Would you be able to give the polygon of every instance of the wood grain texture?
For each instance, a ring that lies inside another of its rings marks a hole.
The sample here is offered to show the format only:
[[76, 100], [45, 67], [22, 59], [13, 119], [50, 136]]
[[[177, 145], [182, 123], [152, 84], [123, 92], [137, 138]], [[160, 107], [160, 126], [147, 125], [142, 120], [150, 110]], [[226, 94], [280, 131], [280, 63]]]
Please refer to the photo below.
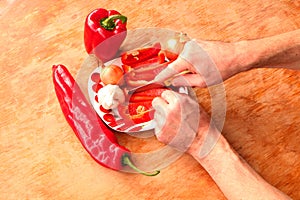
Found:
[[[1, 52], [0, 57], [1, 64], [0, 93], [1, 98], [0, 129], [0, 199], [6, 200], [13, 199], [172, 199], [226, 199], [202, 167], [188, 155], [182, 157], [155, 177], [148, 177], [112, 171], [97, 165], [84, 150], [63, 117], [54, 92], [51, 76], [51, 68], [53, 64], [62, 63], [69, 67], [74, 77], [87, 56], [83, 43], [83, 25], [85, 17], [90, 11], [98, 7], [118, 10], [128, 17], [128, 29], [147, 27], [160, 27], [183, 31], [193, 38], [211, 40], [234, 41], [245, 39], [253, 39], [278, 34], [300, 28], [300, 2], [288, 0], [277, 1], [267, 0], [233, 1], [199, 0], [182, 2], [178, 0], [126, 1], [88, 1], [78, 0], [36, 1], [25, 0], [21, 1], [0, 1]], [[223, 133], [235, 150], [268, 181], [295, 199], [300, 199], [300, 100], [300, 72], [280, 69], [257, 69], [237, 75], [225, 82], [226, 92], [227, 113]], [[146, 150], [157, 143], [154, 138], [145, 140], [118, 135], [119, 141], [133, 151]], [[209, 111], [209, 96], [207, 90], [200, 88], [197, 92], [201, 104]]]

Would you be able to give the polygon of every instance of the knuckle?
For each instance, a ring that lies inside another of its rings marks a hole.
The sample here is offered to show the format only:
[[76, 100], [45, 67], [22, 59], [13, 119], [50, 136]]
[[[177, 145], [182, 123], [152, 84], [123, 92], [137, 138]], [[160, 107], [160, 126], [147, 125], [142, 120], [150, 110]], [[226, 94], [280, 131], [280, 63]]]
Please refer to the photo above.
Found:
[[152, 104], [151, 102], [153, 108], [155, 109], [160, 107], [160, 103], [161, 99], [160, 97], [156, 97], [152, 100]]

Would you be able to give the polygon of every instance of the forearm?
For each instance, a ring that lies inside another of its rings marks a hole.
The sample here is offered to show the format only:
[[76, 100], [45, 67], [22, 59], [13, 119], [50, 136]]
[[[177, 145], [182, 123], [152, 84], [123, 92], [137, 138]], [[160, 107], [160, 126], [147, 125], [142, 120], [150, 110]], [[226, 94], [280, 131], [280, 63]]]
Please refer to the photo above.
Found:
[[263, 200], [272, 199], [291, 199], [280, 191], [269, 184], [250, 167], [230, 146], [221, 134], [218, 141], [212, 150], [205, 158], [199, 157], [199, 153], [196, 149], [191, 152], [192, 156], [204, 167], [222, 191], [227, 198], [231, 200], [236, 199], [259, 199], [265, 199]]
[[266, 67], [286, 68], [293, 69], [300, 69], [300, 29], [275, 36], [254, 40], [242, 41], [235, 43], [238, 47], [239, 51], [239, 66], [249, 68]]

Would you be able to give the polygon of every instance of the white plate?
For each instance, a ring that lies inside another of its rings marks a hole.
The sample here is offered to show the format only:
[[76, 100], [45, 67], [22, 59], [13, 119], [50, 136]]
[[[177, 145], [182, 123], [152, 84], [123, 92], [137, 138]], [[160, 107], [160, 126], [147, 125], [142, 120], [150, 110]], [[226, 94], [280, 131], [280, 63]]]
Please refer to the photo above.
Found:
[[[102, 87], [105, 85], [101, 82], [98, 83], [97, 80], [100, 80], [100, 67], [96, 67], [92, 72], [89, 77], [88, 82], [88, 92], [90, 100], [91, 103], [93, 107], [102, 120], [103, 121], [112, 129], [116, 131], [128, 133], [147, 131], [153, 129], [155, 125], [153, 120], [151, 120], [147, 122], [136, 124], [133, 123], [133, 121], [129, 121], [123, 118], [122, 117], [119, 113], [117, 108], [108, 111], [102, 108], [102, 110], [100, 104], [97, 100], [98, 96], [97, 95], [96, 88], [97, 86]], [[121, 60], [120, 58], [116, 58], [104, 64], [106, 66], [107, 66], [113, 63], [115, 65], [121, 66]], [[188, 88], [184, 87], [179, 87], [181, 88], [176, 88], [176, 91], [183, 93], [188, 94]], [[97, 77], [98, 75], [98, 78], [94, 78]]]

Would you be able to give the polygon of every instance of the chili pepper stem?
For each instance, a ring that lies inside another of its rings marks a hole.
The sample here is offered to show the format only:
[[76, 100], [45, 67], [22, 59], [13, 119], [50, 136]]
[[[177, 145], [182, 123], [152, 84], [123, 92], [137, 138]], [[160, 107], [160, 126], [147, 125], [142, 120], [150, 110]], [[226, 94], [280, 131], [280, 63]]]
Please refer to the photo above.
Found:
[[116, 24], [114, 20], [119, 19], [124, 23], [127, 21], [127, 17], [123, 15], [112, 15], [106, 18], [101, 19], [100, 21], [100, 25], [107, 30], [113, 30], [116, 26]]
[[125, 154], [124, 156], [123, 154], [122, 160], [122, 164], [129, 166], [131, 168], [137, 172], [146, 176], [155, 176], [159, 174], [161, 172], [159, 171], [158, 170], [152, 173], [149, 173], [141, 170], [136, 167], [132, 162], [127, 154]]

